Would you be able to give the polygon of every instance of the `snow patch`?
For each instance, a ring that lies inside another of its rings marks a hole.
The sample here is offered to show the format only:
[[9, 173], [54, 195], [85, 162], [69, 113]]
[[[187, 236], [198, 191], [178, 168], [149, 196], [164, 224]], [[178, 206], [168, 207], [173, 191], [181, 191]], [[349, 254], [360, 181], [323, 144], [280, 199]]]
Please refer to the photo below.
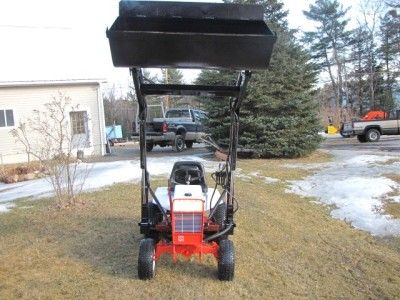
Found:
[[342, 138], [340, 134], [338, 133], [333, 134], [329, 134], [324, 132], [318, 132], [319, 135], [325, 138], [330, 139], [335, 138], [333, 139]]
[[11, 203], [6, 203], [4, 204], [0, 204], [0, 213], [4, 213], [8, 212], [13, 208], [15, 207], [15, 204]]
[[324, 168], [330, 165], [330, 163], [310, 163], [306, 164], [302, 163], [292, 163], [290, 164], [284, 164], [283, 166], [286, 168], [292, 169], [311, 170], [315, 170]]
[[258, 171], [254, 171], [248, 174], [242, 174], [242, 169], [237, 169], [237, 172], [236, 177], [240, 178], [245, 181], [251, 181], [252, 178], [258, 178], [264, 180], [265, 183], [270, 184], [280, 182], [280, 179], [271, 177], [264, 176], [260, 175], [260, 172]]
[[[90, 172], [83, 186], [83, 191], [90, 191], [99, 189], [116, 183], [129, 182], [140, 182], [142, 171], [140, 168], [140, 160], [132, 160], [130, 161], [100, 162], [98, 163], [82, 164], [78, 167], [81, 172], [90, 168]], [[34, 199], [53, 196], [54, 194], [51, 184], [44, 178], [12, 184], [4, 184], [0, 185], [0, 203], [5, 202], [9, 202], [21, 198], [29, 197]], [[217, 167], [219, 162], [212, 162], [196, 156], [178, 156], [180, 157], [157, 158], [148, 158], [148, 169], [151, 176], [157, 176], [168, 177], [175, 162], [184, 160], [187, 161], [200, 161], [204, 165], [206, 172], [214, 171]]]
[[325, 204], [335, 207], [331, 212], [332, 216], [350, 223], [357, 228], [365, 230], [375, 235], [400, 235], [400, 220], [391, 218], [390, 216], [378, 214], [383, 205], [383, 200], [387, 194], [399, 188], [400, 185], [391, 179], [384, 177], [384, 174], [395, 172], [400, 172], [400, 166], [395, 164], [385, 165], [377, 165], [376, 162], [385, 162], [393, 158], [399, 158], [393, 156], [359, 155], [349, 159], [338, 152], [332, 151], [335, 156], [335, 161], [326, 165], [326, 167], [312, 175], [297, 181], [291, 181], [287, 192], [295, 193], [305, 197], [314, 197], [319, 201]]
[[267, 183], [275, 183], [280, 182], [280, 179], [276, 178], [263, 176], [264, 182]]
[[391, 156], [386, 155], [386, 156], [366, 155], [359, 155], [345, 161], [346, 164], [359, 165], [363, 165], [375, 163], [382, 163], [386, 162], [391, 159], [393, 159], [393, 157]]

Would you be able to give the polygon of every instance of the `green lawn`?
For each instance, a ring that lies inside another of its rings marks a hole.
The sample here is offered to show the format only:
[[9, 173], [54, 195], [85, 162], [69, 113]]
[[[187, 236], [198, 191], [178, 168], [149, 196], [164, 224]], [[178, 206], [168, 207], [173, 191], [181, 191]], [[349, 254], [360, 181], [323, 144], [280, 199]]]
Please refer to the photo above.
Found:
[[[85, 205], [70, 209], [56, 210], [51, 199], [36, 201], [18, 201], [18, 207], [34, 206], [30, 208], [18, 208], [0, 216], [0, 299], [22, 298], [29, 299], [57, 299], [61, 298], [108, 299], [174, 299], [207, 298], [211, 299], [272, 298], [395, 298], [400, 296], [400, 241], [396, 238], [385, 240], [375, 238], [366, 233], [352, 228], [344, 222], [330, 218], [327, 207], [285, 192], [286, 183], [267, 184], [261, 179], [254, 178], [249, 181], [238, 179], [236, 187], [240, 208], [236, 216], [237, 226], [233, 240], [235, 244], [237, 261], [235, 279], [231, 282], [219, 282], [216, 276], [216, 263], [212, 257], [206, 257], [201, 264], [194, 258], [188, 262], [183, 259], [175, 264], [166, 255], [157, 263], [157, 275], [153, 281], [138, 281], [136, 270], [138, 246], [141, 237], [138, 231], [139, 209], [139, 186], [131, 184], [115, 185], [102, 191], [82, 195]], [[262, 175], [288, 180], [306, 176], [308, 171], [284, 168], [284, 163], [323, 162], [330, 158], [325, 154], [317, 153], [308, 158], [292, 160], [243, 160], [238, 163], [244, 173], [257, 170]], [[154, 185], [165, 185], [167, 180], [155, 180]]]

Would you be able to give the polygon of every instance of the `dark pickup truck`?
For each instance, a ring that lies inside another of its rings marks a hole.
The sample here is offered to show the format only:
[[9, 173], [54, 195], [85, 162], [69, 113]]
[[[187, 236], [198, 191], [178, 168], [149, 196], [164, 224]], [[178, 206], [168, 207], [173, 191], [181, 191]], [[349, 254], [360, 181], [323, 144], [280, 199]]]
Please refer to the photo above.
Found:
[[[162, 147], [168, 146], [172, 146], [175, 151], [179, 152], [184, 150], [184, 148], [192, 148], [193, 143], [200, 142], [202, 136], [204, 136], [206, 128], [204, 124], [207, 119], [207, 114], [203, 111], [195, 109], [185, 108], [175, 108], [167, 111], [164, 118], [155, 118], [150, 122], [146, 122], [146, 147], [147, 151], [151, 151], [156, 144]], [[139, 138], [136, 134], [134, 137]]]

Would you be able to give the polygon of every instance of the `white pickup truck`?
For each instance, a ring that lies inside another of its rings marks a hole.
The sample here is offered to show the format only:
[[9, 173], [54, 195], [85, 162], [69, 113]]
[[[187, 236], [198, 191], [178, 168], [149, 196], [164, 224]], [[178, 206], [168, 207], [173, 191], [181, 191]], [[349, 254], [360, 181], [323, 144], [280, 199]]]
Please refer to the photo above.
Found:
[[353, 133], [361, 143], [370, 142], [378, 142], [381, 135], [400, 135], [400, 110], [395, 110], [390, 112], [387, 119], [377, 120], [365, 120], [367, 121], [356, 120], [352, 121], [352, 129]]

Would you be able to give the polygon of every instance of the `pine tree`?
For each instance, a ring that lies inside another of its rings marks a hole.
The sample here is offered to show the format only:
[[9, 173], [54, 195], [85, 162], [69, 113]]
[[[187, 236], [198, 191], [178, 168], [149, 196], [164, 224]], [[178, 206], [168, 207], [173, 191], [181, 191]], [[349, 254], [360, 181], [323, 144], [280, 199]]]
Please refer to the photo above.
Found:
[[[177, 69], [168, 69], [164, 68], [166, 69], [161, 69], [162, 72], [161, 83], [168, 84], [182, 84], [183, 82], [183, 75], [181, 71]], [[183, 97], [177, 96], [170, 96], [168, 95], [164, 97], [164, 105], [166, 109], [169, 109], [173, 107], [179, 106], [179, 103], [182, 101]]]
[[381, 45], [379, 51], [379, 55], [383, 62], [384, 66], [385, 77], [384, 98], [385, 107], [389, 109], [394, 107], [394, 102], [393, 95], [396, 89], [396, 83], [400, 73], [400, 65], [399, 61], [400, 49], [400, 16], [395, 9], [390, 9], [381, 20], [380, 33]]
[[353, 31], [349, 59], [352, 63], [352, 70], [350, 74], [349, 73], [350, 80], [348, 83], [351, 93], [353, 99], [352, 104], [353, 104], [353, 108], [359, 115], [363, 115], [367, 111], [369, 110], [368, 95], [368, 84], [365, 78], [365, 74], [367, 74], [367, 66], [368, 58], [367, 54], [368, 44], [368, 34], [365, 29], [361, 25]]
[[[351, 32], [346, 29], [348, 22], [346, 16], [348, 9], [344, 9], [342, 5], [336, 0], [317, 0], [315, 4], [311, 4], [308, 11], [303, 12], [308, 19], [317, 23], [317, 29], [312, 32], [306, 32], [304, 39], [305, 43], [310, 45], [310, 49], [315, 60], [319, 65], [321, 69], [326, 69], [329, 74], [332, 86], [335, 90], [336, 106], [341, 107], [344, 102], [343, 80], [344, 74], [344, 52], [349, 43]], [[336, 77], [331, 66], [336, 65]]]
[[[254, 72], [249, 84], [246, 97], [242, 105], [240, 119], [239, 146], [253, 151], [255, 157], [295, 157], [305, 155], [315, 150], [318, 146], [321, 139], [318, 133], [320, 126], [316, 111], [316, 104], [313, 99], [313, 86], [316, 81], [316, 73], [315, 66], [309, 63], [309, 56], [296, 41], [293, 31], [288, 30], [285, 18], [287, 12], [283, 10], [283, 6], [281, 2], [274, 0], [264, 1], [246, 1], [246, 3], [262, 3], [266, 12], [264, 16], [269, 16], [274, 22], [268, 24], [277, 32], [278, 38], [272, 55], [269, 70]], [[229, 99], [206, 99], [206, 105], [210, 115], [210, 127], [214, 138], [222, 145], [227, 144], [229, 140], [229, 119], [228, 115]], [[209, 84], [231, 84], [236, 79], [232, 72], [224, 71], [202, 71], [196, 83]]]
[[183, 76], [182, 72], [178, 69], [162, 69], [162, 77], [161, 81], [162, 83], [175, 84], [182, 84], [183, 82]]

